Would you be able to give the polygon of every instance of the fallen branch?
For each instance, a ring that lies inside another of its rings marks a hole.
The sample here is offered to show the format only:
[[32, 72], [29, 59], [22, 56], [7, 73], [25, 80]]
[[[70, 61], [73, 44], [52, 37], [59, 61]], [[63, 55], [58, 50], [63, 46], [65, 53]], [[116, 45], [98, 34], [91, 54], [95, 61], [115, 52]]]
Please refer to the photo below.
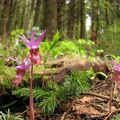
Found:
[[[88, 95], [95, 96], [101, 98], [110, 100], [109, 99], [111, 98], [109, 96], [101, 95], [96, 93], [90, 92], [81, 92], [80, 95]], [[113, 101], [118, 102], [117, 99], [113, 98], [112, 99]]]
[[[116, 113], [120, 113], [120, 109], [119, 109], [112, 111], [109, 115], [109, 113], [98, 115], [94, 115], [96, 116], [91, 115], [90, 118], [93, 120], [98, 119], [107, 120], [114, 114]], [[105, 119], [103, 119], [103, 118], [104, 118]]]

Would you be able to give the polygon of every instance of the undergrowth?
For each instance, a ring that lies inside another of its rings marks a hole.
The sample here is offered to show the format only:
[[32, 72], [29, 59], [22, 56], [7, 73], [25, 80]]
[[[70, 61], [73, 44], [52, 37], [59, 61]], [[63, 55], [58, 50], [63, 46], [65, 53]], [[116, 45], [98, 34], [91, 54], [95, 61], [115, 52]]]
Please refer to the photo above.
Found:
[[[71, 73], [71, 75], [67, 75], [64, 82], [63, 83], [59, 85], [55, 82], [53, 81], [49, 81], [47, 84], [45, 89], [43, 89], [40, 87], [34, 88], [33, 91], [34, 101], [35, 99], [36, 103], [37, 106], [42, 108], [44, 114], [47, 113], [52, 113], [54, 112], [56, 107], [63, 101], [65, 101], [69, 98], [67, 97], [72, 97], [79, 96], [79, 94], [80, 92], [89, 90], [91, 88], [91, 84], [88, 82], [89, 74], [88, 75], [86, 71], [82, 71], [74, 70]], [[19, 97], [29, 98], [29, 88], [18, 88], [11, 93], [14, 95], [15, 95]]]
[[[42, 86], [37, 85], [37, 87], [34, 87], [33, 92], [34, 99], [36, 103], [37, 107], [42, 108], [42, 112], [45, 114], [48, 113], [53, 113], [57, 107], [59, 105], [64, 101], [65, 101], [70, 97], [74, 97], [79, 96], [79, 93], [85, 91], [89, 90], [91, 88], [91, 84], [89, 83], [88, 79], [91, 75], [91, 73], [85, 70], [82, 71], [74, 70], [72, 72], [71, 70], [71, 75], [67, 75], [64, 82], [61, 84], [60, 85], [55, 82], [51, 80], [49, 80], [49, 81], [45, 87], [45, 88], [40, 87]], [[92, 41], [88, 40], [79, 39], [75, 41], [63, 40], [65, 41], [59, 41], [60, 35], [58, 31], [51, 42], [47, 39], [43, 42], [41, 43], [40, 50], [43, 57], [44, 55], [43, 63], [44, 63], [43, 67], [45, 70], [45, 65], [48, 60], [54, 59], [58, 58], [62, 56], [64, 57], [66, 56], [75, 57], [73, 56], [88, 57], [90, 56], [94, 58], [97, 50], [93, 48], [94, 44]], [[17, 33], [15, 30], [12, 34], [11, 40], [14, 41], [14, 39], [16, 44], [12, 44], [10, 48], [10, 52], [9, 56], [13, 56], [23, 57], [23, 55], [19, 48], [22, 46], [24, 49], [24, 55], [25, 57], [29, 49], [27, 48], [25, 48], [24, 44], [19, 40], [18, 40], [18, 36], [16, 40], [15, 38]], [[2, 67], [6, 69], [1, 69], [1, 71], [0, 77], [3, 76], [5, 77], [0, 81], [0, 85], [4, 88], [5, 86], [8, 87], [14, 88], [14, 86], [12, 84], [13, 78], [14, 80], [15, 71], [12, 72], [11, 69]], [[26, 99], [30, 98], [29, 97], [29, 89], [27, 84], [26, 86], [26, 82], [22, 82], [20, 86], [13, 91], [12, 90], [12, 94], [18, 97], [23, 97]], [[3, 59], [4, 58], [0, 59], [0, 63], [4, 65], [4, 63]], [[28, 77], [25, 76], [23, 81], [28, 81]], [[37, 76], [35, 76], [35, 79], [41, 79]], [[17, 40], [19, 41], [19, 44], [17, 44]], [[4, 54], [4, 50], [2, 50], [3, 53], [1, 54]], [[38, 67], [38, 68], [40, 72], [39, 65]], [[20, 31], [23, 32], [25, 31]], [[11, 66], [14, 67], [16, 66]], [[3, 115], [5, 114], [0, 114]]]
[[[90, 55], [93, 56], [95, 56], [96, 51], [93, 49], [91, 49], [94, 44], [95, 43], [89, 40], [79, 39], [74, 42], [75, 41], [63, 40], [59, 41], [55, 41], [53, 38], [52, 42], [53, 41], [51, 44], [51, 40], [50, 42], [47, 38], [45, 41], [41, 43], [40, 50], [42, 54], [49, 53], [49, 57], [55, 59], [60, 56], [71, 56], [71, 57], [75, 55], [78, 55], [82, 57]], [[55, 45], [54, 46], [54, 47], [51, 46]]]
[[14, 114], [14, 115], [11, 113], [9, 109], [7, 109], [9, 110], [5, 112], [7, 113], [2, 113], [4, 112], [0, 111], [0, 120], [25, 120], [22, 118], [23, 117], [17, 114]]

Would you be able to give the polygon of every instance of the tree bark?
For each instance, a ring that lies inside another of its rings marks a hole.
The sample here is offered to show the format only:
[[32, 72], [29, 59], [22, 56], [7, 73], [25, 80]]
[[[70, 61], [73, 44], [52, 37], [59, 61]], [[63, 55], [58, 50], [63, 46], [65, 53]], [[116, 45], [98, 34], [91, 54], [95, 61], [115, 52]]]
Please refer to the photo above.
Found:
[[80, 18], [81, 27], [80, 38], [85, 39], [85, 2], [86, 1], [82, 0], [80, 2], [81, 5], [79, 6], [81, 7], [80, 10], [80, 14], [81, 20]]
[[97, 34], [95, 22], [95, 15], [96, 17], [95, 10], [95, 6], [94, 8], [95, 1], [91, 0], [91, 10], [92, 8], [91, 15], [91, 33], [90, 40], [96, 43], [97, 41]]
[[68, 33], [67, 33], [69, 38], [74, 39], [74, 31], [75, 17], [75, 1], [73, 0], [71, 0], [69, 4], [69, 11], [68, 24]]
[[41, 4], [41, 0], [37, 0], [36, 5], [35, 11], [34, 22], [34, 26], [39, 26], [40, 22], [40, 18], [39, 20], [40, 14], [40, 10]]
[[43, 29], [46, 29], [46, 36], [50, 39], [52, 39], [54, 34], [56, 33], [57, 27], [57, 0], [44, 0], [44, 22]]
[[0, 34], [2, 34], [3, 38], [6, 39], [7, 37], [7, 23], [9, 18], [9, 14], [10, 8], [11, 0], [5, 0], [3, 5], [3, 9], [1, 15], [0, 29]]

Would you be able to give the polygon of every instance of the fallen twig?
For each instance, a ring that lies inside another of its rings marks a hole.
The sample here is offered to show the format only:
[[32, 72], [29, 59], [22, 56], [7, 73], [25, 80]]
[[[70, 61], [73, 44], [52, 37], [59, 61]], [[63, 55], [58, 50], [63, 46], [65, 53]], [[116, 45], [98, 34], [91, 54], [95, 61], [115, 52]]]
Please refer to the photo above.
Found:
[[67, 113], [68, 112], [64, 112], [60, 120], [64, 120], [65, 117]]
[[117, 109], [113, 111], [109, 114], [109, 113], [98, 115], [93, 115], [95, 116], [91, 115], [90, 118], [94, 120], [97, 119], [108, 120], [113, 114], [118, 113], [120, 112], [120, 109]]
[[64, 120], [65, 118], [65, 117], [70, 110], [73, 104], [74, 104], [74, 100], [71, 105], [67, 111], [63, 113], [63, 114], [60, 120]]
[[[101, 95], [96, 93], [90, 92], [81, 92], [80, 95], [88, 95], [95, 96], [101, 98], [110, 100], [109, 99], [111, 98], [109, 96]], [[118, 102], [117, 99], [113, 98], [112, 99], [112, 100]]]

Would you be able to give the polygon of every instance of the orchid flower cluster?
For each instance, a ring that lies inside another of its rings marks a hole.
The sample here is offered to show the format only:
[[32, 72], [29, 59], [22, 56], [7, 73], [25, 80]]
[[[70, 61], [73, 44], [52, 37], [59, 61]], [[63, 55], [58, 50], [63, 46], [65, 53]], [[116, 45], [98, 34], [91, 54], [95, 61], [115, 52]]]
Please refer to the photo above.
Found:
[[117, 64], [119, 65], [117, 65], [115, 60], [112, 58], [113, 65], [115, 72], [115, 80], [118, 82], [120, 82], [120, 62]]
[[39, 36], [37, 40], [36, 41], [34, 37], [34, 33], [33, 29], [31, 33], [31, 37], [30, 41], [26, 39], [27, 38], [23, 35], [24, 36], [19, 36], [26, 44], [30, 51], [26, 59], [22, 60], [22, 63], [18, 63], [18, 67], [17, 65], [16, 70], [17, 68], [16, 72], [16, 76], [13, 83], [17, 86], [21, 81], [23, 78], [25, 74], [25, 71], [28, 70], [31, 65], [38, 65], [40, 64], [42, 59], [40, 53], [39, 54], [39, 49], [38, 47], [44, 36], [45, 32], [45, 30], [43, 31], [42, 32], [40, 36]]

